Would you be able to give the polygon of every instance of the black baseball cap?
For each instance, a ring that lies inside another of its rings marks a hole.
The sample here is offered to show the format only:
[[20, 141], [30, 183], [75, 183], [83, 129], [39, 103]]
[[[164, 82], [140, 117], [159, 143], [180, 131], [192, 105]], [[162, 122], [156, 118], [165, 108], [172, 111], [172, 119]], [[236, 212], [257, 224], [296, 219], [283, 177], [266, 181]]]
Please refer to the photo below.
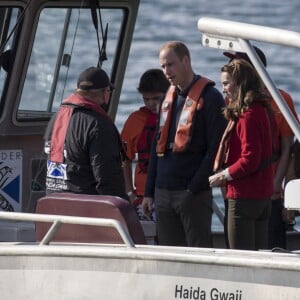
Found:
[[77, 83], [77, 88], [83, 90], [88, 90], [99, 89], [108, 87], [113, 88], [113, 86], [110, 81], [108, 76], [105, 71], [101, 68], [97, 67], [89, 67], [80, 74]]
[[[237, 52], [233, 53], [229, 52], [223, 52], [223, 55], [231, 59], [243, 59], [247, 61], [252, 64], [252, 63], [249, 58], [247, 54], [242, 52]], [[262, 50], [255, 46], [252, 47], [255, 49], [255, 50], [261, 61], [266, 68], [267, 64], [267, 63], [265, 55]]]

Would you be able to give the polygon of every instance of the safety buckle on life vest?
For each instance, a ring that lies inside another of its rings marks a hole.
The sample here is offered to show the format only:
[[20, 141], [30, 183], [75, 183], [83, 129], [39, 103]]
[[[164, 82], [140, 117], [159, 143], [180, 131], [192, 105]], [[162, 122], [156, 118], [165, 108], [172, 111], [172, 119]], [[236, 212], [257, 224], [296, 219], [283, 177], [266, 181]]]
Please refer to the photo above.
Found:
[[174, 143], [172, 142], [168, 143], [167, 142], [166, 149], [168, 150], [172, 150], [174, 145]]

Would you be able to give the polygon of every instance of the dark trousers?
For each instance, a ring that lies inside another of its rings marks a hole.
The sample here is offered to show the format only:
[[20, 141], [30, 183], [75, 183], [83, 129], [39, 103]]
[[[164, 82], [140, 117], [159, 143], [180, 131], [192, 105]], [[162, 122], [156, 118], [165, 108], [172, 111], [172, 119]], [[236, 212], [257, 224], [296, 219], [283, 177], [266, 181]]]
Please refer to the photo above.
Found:
[[193, 194], [185, 190], [173, 191], [155, 188], [155, 206], [157, 225], [158, 242], [160, 245], [179, 246], [202, 247], [212, 247], [211, 223], [212, 221], [212, 199], [213, 199], [211, 190], [205, 191], [195, 194]]
[[228, 235], [228, 199], [224, 198], [224, 226], [223, 224], [224, 230], [224, 236], [225, 244], [226, 248], [230, 248], [229, 244]]
[[269, 219], [269, 227], [268, 234], [269, 232], [268, 241], [268, 248], [271, 249], [275, 247], [278, 247], [286, 249], [286, 225], [282, 218], [282, 212], [284, 207], [283, 200], [284, 199], [277, 199], [271, 201], [271, 213]]
[[229, 244], [231, 249], [254, 250], [263, 249], [267, 249], [268, 233], [268, 220], [270, 212], [270, 200], [237, 199], [228, 199], [228, 232]]

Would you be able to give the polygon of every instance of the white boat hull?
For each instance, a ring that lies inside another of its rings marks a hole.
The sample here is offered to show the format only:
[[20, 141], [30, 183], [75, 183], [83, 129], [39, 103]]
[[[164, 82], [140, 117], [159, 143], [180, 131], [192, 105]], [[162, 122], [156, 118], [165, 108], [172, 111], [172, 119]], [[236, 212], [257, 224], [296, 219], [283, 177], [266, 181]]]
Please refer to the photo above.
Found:
[[229, 299], [237, 300], [258, 299], [300, 299], [300, 263], [299, 256], [295, 254], [281, 254], [275, 253], [208, 249], [150, 246], [141, 246], [135, 247], [94, 245], [74, 246], [53, 245], [49, 246], [23, 245], [7, 245], [0, 245], [0, 273], [1, 300], [22, 299], [40, 300], [61, 299], [68, 300], [97, 299], [116, 300], [121, 298], [134, 300], [163, 299]]

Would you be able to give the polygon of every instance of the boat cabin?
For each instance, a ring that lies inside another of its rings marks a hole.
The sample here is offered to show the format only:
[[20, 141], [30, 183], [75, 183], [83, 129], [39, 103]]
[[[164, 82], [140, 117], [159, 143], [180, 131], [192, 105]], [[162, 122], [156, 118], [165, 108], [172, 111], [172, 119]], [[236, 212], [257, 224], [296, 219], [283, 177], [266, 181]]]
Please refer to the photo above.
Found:
[[43, 136], [47, 124], [50, 118], [57, 110], [62, 100], [75, 88], [78, 74], [84, 69], [90, 66], [102, 66], [109, 75], [115, 88], [111, 95], [110, 105], [107, 109], [112, 118], [115, 118], [120, 95], [140, 0], [120, 0], [116, 1], [108, 0], [64, 0], [54, 1], [38, 0], [6, 1], [0, 0], [0, 183], [0, 207], [18, 212], [34, 212], [38, 199], [45, 195], [45, 185], [46, 159], [43, 148]]

